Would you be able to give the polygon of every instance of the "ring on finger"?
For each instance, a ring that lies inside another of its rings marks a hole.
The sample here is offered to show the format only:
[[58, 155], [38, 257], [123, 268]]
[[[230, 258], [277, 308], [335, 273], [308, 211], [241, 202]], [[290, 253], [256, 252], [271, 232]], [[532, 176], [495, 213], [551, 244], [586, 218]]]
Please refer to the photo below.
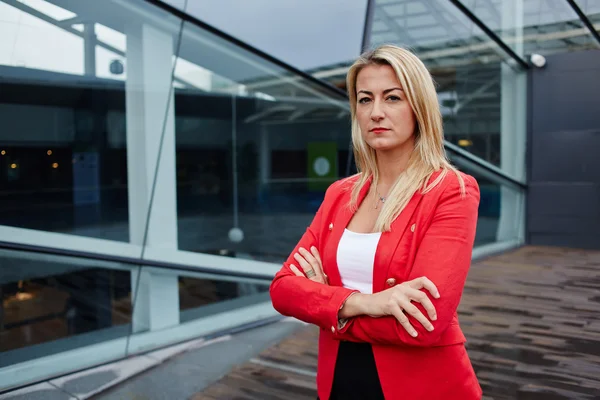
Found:
[[306, 274], [307, 278], [311, 278], [315, 276], [316, 276], [316, 274], [315, 270], [311, 268], [311, 269], [306, 272]]

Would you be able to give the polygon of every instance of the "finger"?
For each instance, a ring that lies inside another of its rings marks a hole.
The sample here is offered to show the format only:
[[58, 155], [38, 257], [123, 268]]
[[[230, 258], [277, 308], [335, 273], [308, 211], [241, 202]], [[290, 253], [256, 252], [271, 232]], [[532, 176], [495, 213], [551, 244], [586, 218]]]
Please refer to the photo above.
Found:
[[440, 296], [439, 292], [437, 288], [433, 282], [426, 277], [424, 276], [411, 281], [413, 289], [419, 289], [424, 288], [429, 291], [434, 298], [439, 298]]
[[392, 316], [393, 314], [394, 316], [404, 328], [411, 336], [416, 337], [418, 333], [410, 323], [409, 319], [408, 318], [404, 313], [398, 304], [391, 309]]
[[429, 331], [432, 331], [434, 328], [430, 321], [428, 320], [418, 308], [408, 301], [400, 306], [406, 311], [404, 312], [410, 315], [414, 318], [421, 323], [422, 326]]
[[294, 257], [298, 262], [305, 273], [306, 275], [309, 271], [314, 270], [315, 274], [315, 275], [308, 278], [309, 279], [313, 281], [321, 283], [325, 283], [323, 276], [319, 274], [319, 271], [311, 266], [312, 265], [308, 263], [303, 256], [298, 253], [294, 253]]
[[321, 267], [322, 270], [323, 268], [323, 266], [322, 261], [320, 257], [320, 255], [317, 248], [314, 246], [311, 247], [311, 252], [314, 257], [317, 261]]
[[315, 272], [319, 280], [324, 282], [325, 280], [323, 276], [323, 272], [320, 264], [316, 258], [309, 252], [305, 249], [301, 247], [299, 251], [302, 257], [310, 264], [310, 268], [312, 268]]
[[296, 276], [300, 276], [304, 277], [305, 275], [300, 271], [298, 269], [295, 265], [291, 264], [290, 267], [290, 268], [292, 271]]
[[427, 313], [430, 319], [433, 321], [437, 320], [437, 313], [435, 308], [433, 304], [427, 295], [423, 292], [419, 290], [413, 289], [406, 295], [411, 299], [418, 302], [423, 306]]
[[301, 253], [295, 253], [294, 256], [295, 259], [298, 263], [300, 267], [305, 273], [311, 270], [312, 268], [310, 264], [299, 254]]

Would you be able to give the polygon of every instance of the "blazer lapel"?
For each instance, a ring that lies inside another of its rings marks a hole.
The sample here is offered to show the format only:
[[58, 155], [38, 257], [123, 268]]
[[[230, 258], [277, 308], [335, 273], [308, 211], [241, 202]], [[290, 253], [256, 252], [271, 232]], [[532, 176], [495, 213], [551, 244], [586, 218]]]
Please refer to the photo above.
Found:
[[385, 282], [388, 277], [389, 268], [397, 248], [408, 227], [408, 225], [423, 196], [419, 189], [413, 196], [405, 208], [391, 225], [391, 231], [382, 233], [378, 246], [374, 262], [373, 279], [373, 293], [387, 289]]

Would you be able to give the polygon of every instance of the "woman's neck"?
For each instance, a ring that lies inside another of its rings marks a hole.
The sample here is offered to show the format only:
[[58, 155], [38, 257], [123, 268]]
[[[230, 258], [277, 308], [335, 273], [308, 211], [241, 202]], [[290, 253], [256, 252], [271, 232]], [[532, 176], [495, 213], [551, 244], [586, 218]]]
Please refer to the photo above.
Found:
[[406, 170], [411, 154], [410, 152], [378, 152], [377, 155], [378, 181], [379, 191], [386, 194], [399, 177], [401, 173]]

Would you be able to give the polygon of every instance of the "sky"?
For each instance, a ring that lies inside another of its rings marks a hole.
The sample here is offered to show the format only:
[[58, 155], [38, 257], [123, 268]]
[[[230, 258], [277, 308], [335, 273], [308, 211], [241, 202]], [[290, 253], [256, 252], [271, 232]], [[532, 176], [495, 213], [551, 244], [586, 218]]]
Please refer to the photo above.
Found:
[[[297, 68], [305, 70], [338, 63], [352, 61], [360, 54], [367, 0], [253, 0], [249, 1], [233, 0], [187, 0], [187, 12], [191, 15], [285, 62]], [[184, 0], [161, 0], [183, 10]]]

